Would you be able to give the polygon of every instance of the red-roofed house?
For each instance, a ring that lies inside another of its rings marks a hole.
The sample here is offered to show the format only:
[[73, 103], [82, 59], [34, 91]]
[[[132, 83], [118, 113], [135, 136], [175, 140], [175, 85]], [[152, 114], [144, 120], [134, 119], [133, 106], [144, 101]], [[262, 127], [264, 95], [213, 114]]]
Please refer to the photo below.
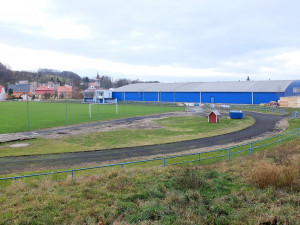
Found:
[[57, 89], [57, 95], [58, 99], [72, 99], [72, 86], [68, 85], [64, 85], [66, 86], [59, 86]]
[[42, 86], [38, 87], [35, 91], [35, 97], [40, 99], [43, 98], [54, 98], [55, 96], [55, 91], [54, 89], [49, 87], [50, 86]]
[[96, 89], [97, 85], [97, 82], [93, 82], [88, 84], [89, 89]]
[[1, 84], [0, 86], [0, 101], [6, 100], [6, 93], [4, 88]]

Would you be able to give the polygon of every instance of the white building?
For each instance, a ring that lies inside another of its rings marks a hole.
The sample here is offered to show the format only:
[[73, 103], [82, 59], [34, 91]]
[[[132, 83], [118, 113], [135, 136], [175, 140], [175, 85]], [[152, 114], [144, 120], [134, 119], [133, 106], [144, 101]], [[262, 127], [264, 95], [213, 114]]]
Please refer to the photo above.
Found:
[[116, 101], [116, 99], [112, 98], [112, 90], [102, 89], [95, 89], [93, 90], [87, 90], [83, 92], [84, 94], [83, 102], [104, 103], [111, 103]]
[[2, 101], [6, 100], [6, 93], [4, 88], [1, 84], [0, 87], [0, 101]]

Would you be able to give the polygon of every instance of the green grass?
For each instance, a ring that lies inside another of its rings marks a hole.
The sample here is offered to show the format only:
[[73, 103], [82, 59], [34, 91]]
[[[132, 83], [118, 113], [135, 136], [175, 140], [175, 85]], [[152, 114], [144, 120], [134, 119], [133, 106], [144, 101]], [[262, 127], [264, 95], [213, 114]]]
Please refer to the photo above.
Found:
[[[2, 224], [181, 224], [300, 224], [299, 211], [300, 192], [299, 174], [295, 174], [290, 183], [283, 185], [269, 182], [263, 189], [256, 183], [257, 179], [252, 180], [253, 175], [264, 176], [265, 172], [272, 174], [272, 170], [265, 171], [265, 169], [276, 165], [286, 169], [299, 168], [299, 141], [289, 144], [285, 144], [278, 148], [269, 149], [268, 154], [256, 154], [256, 156], [213, 165], [200, 167], [184, 166], [151, 169], [147, 168], [119, 170], [121, 169], [94, 171], [94, 176], [84, 177], [78, 175], [76, 179], [57, 183], [52, 183], [50, 178], [36, 179], [25, 182], [20, 181], [9, 188], [0, 190], [0, 220]], [[287, 160], [278, 162], [277, 159], [286, 156]], [[261, 167], [258, 171], [259, 165], [269, 165], [269, 167]]]
[[[228, 148], [218, 151], [210, 151], [201, 153], [201, 165], [208, 165], [216, 163], [223, 162], [228, 160]], [[252, 151], [252, 155], [261, 152], [266, 151], [280, 145], [279, 141], [281, 137], [276, 135], [276, 138], [270, 137], [268, 142], [270, 146], [266, 146], [267, 142], [268, 141], [264, 140], [259, 141], [252, 145], [253, 149]], [[198, 165], [199, 161], [199, 154], [185, 155], [169, 158], [165, 160], [167, 166], [171, 164], [176, 164], [184, 162], [192, 161], [194, 162], [185, 163], [181, 165]], [[157, 160], [124, 165], [124, 168], [140, 168], [159, 167], [163, 166], [164, 160], [160, 158], [152, 158]], [[249, 153], [250, 144], [245, 144], [239, 147], [231, 146], [230, 153], [235, 153], [242, 150], [247, 150], [240, 153], [235, 154], [231, 155], [230, 159], [238, 158], [251, 155]], [[93, 175], [98, 173], [102, 173], [106, 171], [110, 171], [115, 168], [120, 171], [121, 165], [111, 167], [94, 169], [74, 172], [74, 176], [81, 175]], [[32, 171], [13, 173], [9, 174], [1, 175], [1, 178], [27, 175], [36, 174], [47, 172], [51, 172], [62, 171], [62, 169], [50, 169], [46, 170]], [[291, 142], [299, 143], [300, 139], [298, 137], [300, 133], [296, 133], [292, 142], [291, 141], [289, 134], [282, 135], [282, 144]], [[62, 174], [57, 174], [51, 175], [51, 179], [56, 180], [60, 180], [65, 179], [70, 176], [70, 173], [64, 173]], [[296, 120], [289, 120], [290, 126], [285, 132], [288, 132], [296, 127], [300, 127], [300, 119]], [[10, 180], [0, 182], [0, 187], [4, 187], [11, 184], [11, 180]], [[63, 170], [68, 170], [77, 169], [83, 167], [70, 167]], [[25, 180], [38, 179], [43, 179], [42, 175], [41, 177], [28, 178]], [[133, 161], [130, 159], [122, 162], [128, 162]], [[98, 164], [90, 166], [100, 166]], [[272, 144], [271, 142], [277, 142]], [[217, 158], [211, 158], [213, 157], [219, 157]]]
[[[118, 114], [116, 114], [116, 105], [92, 105], [92, 117], [89, 116], [89, 104], [73, 103], [53, 103], [29, 102], [28, 106], [29, 110], [29, 130], [35, 130], [45, 128], [56, 127], [74, 124], [110, 120], [125, 117], [131, 117], [143, 115], [176, 111], [180, 111], [185, 109], [184, 107], [180, 107], [161, 105], [152, 105], [138, 104], [134, 105], [132, 104], [118, 105]], [[28, 130], [27, 109], [27, 102], [0, 102], [0, 107], [1, 111], [0, 116], [0, 133], [8, 133], [26, 131]], [[99, 109], [99, 115], [98, 112], [98, 107]]]
[[51, 139], [45, 139], [41, 138], [34, 140], [27, 140], [26, 143], [29, 143], [29, 146], [20, 148], [12, 148], [8, 146], [12, 143], [0, 144], [0, 157], [9, 156], [57, 153], [68, 152], [73, 152], [91, 150], [97, 150], [117, 148], [167, 143], [178, 141], [188, 140], [218, 135], [227, 133], [243, 129], [253, 124], [255, 119], [245, 116], [243, 120], [231, 120], [226, 118], [222, 118], [220, 123], [216, 124], [208, 123], [206, 118], [189, 116], [191, 117], [173, 117], [159, 120], [156, 122], [164, 128], [156, 129], [124, 129], [107, 131], [105, 132], [91, 133], [63, 138]]

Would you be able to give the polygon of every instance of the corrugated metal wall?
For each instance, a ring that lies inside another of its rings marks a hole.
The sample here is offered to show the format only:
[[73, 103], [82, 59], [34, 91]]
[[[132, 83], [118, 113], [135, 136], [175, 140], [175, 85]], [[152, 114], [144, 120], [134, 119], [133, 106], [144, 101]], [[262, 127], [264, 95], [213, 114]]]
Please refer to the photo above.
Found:
[[158, 92], [144, 92], [142, 93], [144, 97], [144, 101], [151, 101], [155, 102], [156, 101], [157, 103], [158, 99], [158, 96], [159, 98]]
[[260, 92], [256, 93], [253, 93], [254, 97], [254, 102], [253, 104], [267, 103], [271, 101], [277, 101], [282, 97], [284, 96], [284, 93], [271, 93]]
[[198, 102], [199, 104], [200, 100], [200, 93], [198, 92], [176, 92], [175, 95], [176, 102]]
[[162, 92], [160, 93], [161, 97], [161, 101], [164, 102], [174, 102], [174, 93], [176, 92]]
[[[252, 93], [248, 92], [201, 92], [203, 93], [197, 92], [125, 92], [127, 93], [119, 92], [113, 92], [113, 98], [117, 98], [120, 102], [124, 100], [124, 95], [126, 101], [145, 101], [160, 102], [158, 101], [167, 102], [191, 102], [200, 103], [198, 102], [207, 103], [222, 103], [245, 104], [252, 104]], [[285, 95], [282, 93], [272, 93], [261, 92], [259, 93], [253, 93], [253, 103], [255, 104], [266, 103], [274, 100], [278, 100]], [[201, 95], [201, 101], [199, 100]]]
[[202, 102], [205, 103], [226, 103], [245, 104], [251, 104], [252, 102], [252, 93], [238, 93], [231, 92], [233, 93], [219, 92], [210, 92], [206, 93], [201, 93], [202, 97]]

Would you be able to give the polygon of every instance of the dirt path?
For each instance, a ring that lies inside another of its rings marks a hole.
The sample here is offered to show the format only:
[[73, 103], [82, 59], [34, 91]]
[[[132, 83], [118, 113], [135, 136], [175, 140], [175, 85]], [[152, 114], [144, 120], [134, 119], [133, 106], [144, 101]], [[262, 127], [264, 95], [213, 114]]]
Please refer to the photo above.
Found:
[[70, 166], [74, 167], [75, 166], [94, 163], [100, 163], [139, 157], [139, 158], [158, 155], [166, 155], [172, 153], [180, 153], [197, 149], [200, 153], [201, 149], [206, 149], [209, 147], [215, 147], [224, 145], [237, 143], [259, 137], [267, 133], [274, 132], [279, 129], [276, 125], [284, 117], [280, 116], [251, 112], [244, 112], [245, 115], [254, 117], [257, 123], [243, 130], [237, 131], [232, 133], [205, 138], [174, 143], [145, 146], [125, 148], [95, 151], [56, 154], [40, 155], [28, 156], [6, 157], [0, 158], [0, 174], [3, 174], [18, 171], [37, 170], [43, 168], [66, 168]]

